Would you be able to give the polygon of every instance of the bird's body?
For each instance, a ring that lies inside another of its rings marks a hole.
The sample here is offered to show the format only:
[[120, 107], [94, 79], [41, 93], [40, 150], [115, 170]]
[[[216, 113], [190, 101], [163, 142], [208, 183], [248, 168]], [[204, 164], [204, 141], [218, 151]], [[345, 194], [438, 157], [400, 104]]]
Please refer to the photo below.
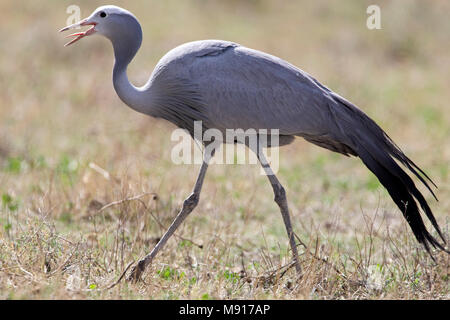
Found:
[[[412, 180], [398, 164], [396, 159], [418, 177], [432, 193], [425, 179], [429, 179], [395, 144], [379, 126], [357, 107], [320, 83], [307, 73], [280, 58], [227, 41], [215, 40], [205, 40], [186, 43], [171, 50], [159, 61], [148, 81], [143, 87], [137, 88], [128, 81], [127, 67], [139, 49], [142, 39], [142, 30], [136, 18], [126, 10], [112, 6], [99, 7], [89, 18], [77, 24], [94, 26], [70, 43], [95, 32], [102, 34], [112, 42], [116, 59], [113, 72], [113, 83], [118, 96], [129, 106], [139, 112], [169, 121], [193, 134], [194, 122], [201, 121], [205, 129], [217, 129], [224, 133], [228, 129], [279, 129], [281, 145], [291, 143], [297, 135], [321, 147], [346, 155], [359, 156], [363, 162], [378, 178], [402, 212], [417, 239], [429, 250], [431, 246], [447, 251], [427, 230], [421, 217], [418, 203], [432, 223], [441, 238], [445, 240], [426, 201]], [[193, 193], [185, 202], [181, 211], [174, 222], [155, 249], [141, 261], [136, 272], [143, 270], [197, 203], [209, 159], [212, 155], [206, 155]], [[298, 265], [298, 258], [284, 190], [275, 176], [268, 175], [275, 194], [275, 200], [280, 207], [290, 240], [291, 247]], [[265, 162], [260, 158], [264, 168], [269, 167]]]
[[161, 117], [188, 131], [192, 131], [194, 121], [202, 121], [205, 128], [215, 128], [225, 133], [225, 129], [278, 129], [281, 135], [287, 137], [281, 141], [287, 143], [292, 142], [291, 136], [300, 136], [317, 145], [342, 154], [358, 156], [378, 170], [378, 162], [383, 162], [384, 167], [391, 167], [395, 174], [385, 170], [388, 174], [382, 182], [391, 193], [400, 191], [391, 187], [392, 180], [398, 173], [408, 185], [409, 201], [411, 196], [417, 196], [427, 211], [431, 211], [412, 182], [394, 161], [392, 155], [411, 167], [416, 175], [421, 178], [414, 168], [414, 164], [394, 145], [381, 128], [357, 107], [321, 84], [307, 73], [280, 58], [230, 42], [218, 40], [203, 40], [184, 44], [171, 50], [160, 60], [146, 85], [140, 89], [146, 96], [147, 105], [139, 111], [157, 117]]
[[[192, 121], [201, 120], [206, 128], [215, 128], [225, 132], [226, 129], [278, 129], [283, 136], [320, 136], [332, 138], [332, 134], [336, 127], [330, 127], [330, 108], [337, 106], [338, 96], [302, 70], [277, 57], [230, 42], [218, 40], [203, 40], [183, 44], [171, 50], [159, 61], [147, 83], [140, 89], [145, 96], [146, 106], [136, 107], [137, 111], [156, 117], [161, 117], [185, 129], [190, 130]], [[175, 109], [177, 117], [171, 117], [170, 109]], [[189, 124], [177, 121], [178, 117], [188, 120]]]

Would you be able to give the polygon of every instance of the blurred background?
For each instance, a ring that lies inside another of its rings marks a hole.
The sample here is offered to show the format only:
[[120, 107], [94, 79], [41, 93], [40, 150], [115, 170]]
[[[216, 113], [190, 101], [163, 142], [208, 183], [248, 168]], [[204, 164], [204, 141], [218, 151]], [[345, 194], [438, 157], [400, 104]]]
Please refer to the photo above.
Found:
[[[116, 277], [132, 257], [139, 257], [154, 245], [149, 239], [160, 236], [162, 232], [149, 216], [141, 221], [139, 203], [110, 213], [117, 218], [95, 222], [96, 210], [107, 203], [146, 192], [158, 194], [159, 208], [151, 198], [144, 201], [167, 227], [183, 199], [190, 193], [199, 166], [174, 164], [170, 161], [172, 124], [133, 112], [120, 101], [112, 86], [113, 53], [108, 40], [98, 36], [89, 37], [67, 48], [62, 46], [68, 41], [57, 31], [66, 25], [68, 5], [79, 5], [83, 19], [97, 7], [106, 4], [118, 5], [134, 13], [141, 23], [144, 35], [142, 47], [129, 68], [128, 76], [135, 85], [144, 85], [158, 60], [170, 49], [185, 42], [204, 39], [228, 40], [278, 56], [308, 72], [325, 85], [356, 104], [378, 123], [409, 156], [429, 174], [438, 186], [439, 204], [423, 189], [440, 224], [445, 230], [450, 208], [450, 114], [449, 110], [450, 92], [450, 1], [279, 1], [261, 0], [239, 1], [176, 0], [158, 1], [0, 1], [0, 192], [2, 196], [0, 241], [5, 251], [0, 256], [0, 270], [14, 266], [11, 248], [17, 239], [27, 239], [38, 232], [49, 239], [60, 233], [70, 241], [96, 239], [84, 252], [103, 253], [114, 271], [100, 273], [104, 277]], [[281, 148], [279, 178], [286, 187], [296, 230], [308, 242], [314, 232], [328, 246], [332, 247], [338, 243], [349, 256], [355, 256], [355, 237], [365, 232], [365, 214], [373, 218], [375, 212], [380, 212], [375, 224], [381, 228], [398, 226], [413, 244], [413, 236], [403, 224], [402, 216], [374, 176], [355, 158], [349, 159], [299, 140], [292, 145]], [[267, 244], [269, 253], [282, 260], [288, 258], [285, 230], [269, 185], [256, 166], [212, 166], [208, 173], [200, 204], [179, 233], [207, 244], [213, 231], [238, 255], [242, 248], [248, 261], [263, 261], [256, 248]], [[60, 263], [72, 247], [65, 242], [53, 249], [54, 257], [47, 262], [48, 251], [24, 256], [22, 264], [36, 277], [44, 273], [42, 266]], [[368, 30], [366, 7], [376, 3], [381, 9], [381, 30]], [[17, 293], [4, 280], [0, 285], [0, 297], [17, 297]], [[168, 248], [159, 261], [171, 264], [182, 259]], [[183, 297], [214, 296], [214, 289], [200, 290]], [[102, 224], [120, 232], [101, 233]], [[208, 264], [207, 255], [202, 252], [196, 258]], [[380, 263], [388, 263], [384, 254], [378, 251]], [[79, 259], [79, 268], [87, 268], [87, 260]], [[83, 283], [100, 283], [89, 275]], [[230, 270], [241, 263], [230, 258]], [[247, 297], [234, 291], [229, 297]], [[26, 298], [35, 294], [24, 288]], [[51, 226], [47, 229], [33, 219]], [[67, 275], [62, 274], [60, 280], [65, 283]], [[173, 240], [173, 246], [179, 246], [181, 242]], [[56, 279], [51, 288], [59, 288]], [[12, 282], [27, 281], [18, 277]], [[119, 238], [124, 246], [119, 251]], [[282, 294], [269, 297], [286, 297]], [[430, 297], [438, 295], [434, 290]]]

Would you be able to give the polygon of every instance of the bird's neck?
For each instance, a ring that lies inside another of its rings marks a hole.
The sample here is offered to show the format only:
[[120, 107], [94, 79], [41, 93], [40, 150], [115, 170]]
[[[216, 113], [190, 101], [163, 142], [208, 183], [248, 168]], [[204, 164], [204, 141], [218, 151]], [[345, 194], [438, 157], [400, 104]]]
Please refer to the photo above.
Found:
[[129, 106], [134, 109], [138, 109], [140, 105], [138, 98], [140, 94], [139, 89], [129, 82], [127, 74], [127, 66], [116, 62], [113, 71], [113, 84], [116, 92], [122, 101]]
[[139, 112], [148, 114], [150, 105], [151, 103], [148, 90], [143, 87], [137, 87], [130, 83], [127, 74], [127, 69], [130, 62], [131, 62], [138, 50], [140, 45], [140, 41], [136, 41], [135, 43], [127, 43], [120, 45], [113, 43], [115, 62], [113, 72], [113, 84], [116, 92], [123, 102], [133, 109]]
[[139, 112], [145, 112], [144, 108], [144, 104], [143, 89], [135, 86], [129, 81], [127, 74], [127, 65], [125, 65], [116, 60], [113, 71], [113, 84], [116, 92], [121, 100], [130, 107], [135, 110]]

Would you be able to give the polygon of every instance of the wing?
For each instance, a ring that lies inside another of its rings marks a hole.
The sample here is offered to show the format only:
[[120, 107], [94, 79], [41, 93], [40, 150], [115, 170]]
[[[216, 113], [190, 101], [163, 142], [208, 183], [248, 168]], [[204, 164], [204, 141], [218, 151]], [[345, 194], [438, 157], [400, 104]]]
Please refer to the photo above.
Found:
[[192, 131], [192, 123], [196, 120], [202, 120], [204, 128], [214, 128], [224, 131], [228, 129], [278, 129], [282, 139], [281, 144], [291, 143], [295, 134], [319, 146], [344, 154], [354, 154], [353, 150], [348, 146], [334, 117], [341, 112], [342, 106], [336, 100], [337, 95], [302, 70], [277, 57], [230, 42], [218, 40], [204, 40], [184, 44], [168, 52], [160, 61], [156, 67], [149, 82], [160, 101], [159, 115], [179, 126]]
[[329, 134], [337, 126], [329, 124], [330, 114], [329, 105], [333, 100], [328, 89], [319, 83], [307, 73], [283, 60], [265, 53], [240, 46], [221, 47], [216, 50], [211, 50], [206, 54], [197, 55], [186, 67], [189, 73], [189, 80], [194, 81], [206, 107], [207, 117], [216, 128], [269, 129], [279, 129], [281, 134], [290, 135], [312, 135], [317, 136]]

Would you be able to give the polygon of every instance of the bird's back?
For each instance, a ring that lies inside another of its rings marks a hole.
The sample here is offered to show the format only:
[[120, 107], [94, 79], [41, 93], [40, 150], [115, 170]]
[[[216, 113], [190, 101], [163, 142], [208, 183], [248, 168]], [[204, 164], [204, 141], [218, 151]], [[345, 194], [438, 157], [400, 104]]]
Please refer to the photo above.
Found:
[[[230, 42], [217, 40], [203, 40], [184, 44], [170, 51], [160, 60], [153, 73], [150, 81], [159, 89], [160, 94], [165, 96], [163, 100], [168, 100], [167, 93], [174, 95], [173, 87], [191, 92], [188, 96], [199, 102], [197, 108], [202, 115], [201, 120], [205, 121], [207, 126], [219, 129], [279, 129], [281, 134], [290, 135], [323, 135], [330, 129], [329, 116], [328, 103], [335, 103], [330, 91], [305, 72], [300, 69], [277, 57]], [[189, 107], [183, 110], [190, 112]]]

